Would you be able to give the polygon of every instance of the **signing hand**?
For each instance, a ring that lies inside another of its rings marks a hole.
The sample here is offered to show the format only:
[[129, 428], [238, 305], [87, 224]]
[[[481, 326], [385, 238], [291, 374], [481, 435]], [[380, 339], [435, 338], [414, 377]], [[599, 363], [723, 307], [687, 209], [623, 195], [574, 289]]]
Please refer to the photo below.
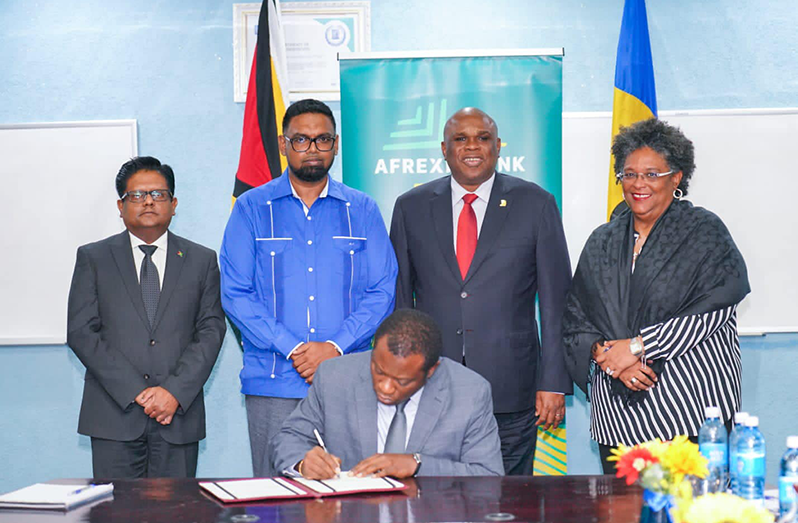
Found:
[[624, 370], [618, 375], [618, 379], [631, 390], [636, 391], [645, 391], [651, 389], [658, 379], [651, 367], [642, 365], [639, 361], [638, 364], [632, 366]]
[[144, 389], [135, 399], [136, 403], [143, 407], [145, 414], [154, 419], [159, 423], [163, 425], [170, 424], [179, 405], [178, 401], [169, 391], [162, 387], [157, 386]]
[[302, 476], [308, 479], [323, 480], [334, 478], [340, 471], [341, 459], [324, 451], [320, 446], [316, 446], [306, 453], [300, 469]]
[[563, 394], [544, 391], [538, 391], [536, 394], [536, 409], [535, 413], [538, 418], [536, 424], [538, 426], [543, 426], [544, 430], [548, 430], [552, 427], [557, 427], [563, 420], [565, 412], [565, 398]]
[[382, 477], [389, 476], [394, 477], [398, 479], [412, 477], [415, 472], [418, 465], [411, 454], [375, 454], [357, 464], [350, 472], [357, 477], [368, 476]]
[[309, 342], [303, 344], [293, 351], [291, 356], [294, 367], [297, 371], [308, 383], [312, 383], [313, 378], [319, 364], [326, 360], [340, 355], [335, 346], [327, 342]]
[[614, 340], [606, 342], [609, 348], [605, 351], [595, 355], [595, 362], [600, 365], [602, 371], [615, 378], [623, 371], [639, 361], [638, 357], [633, 355], [630, 350], [630, 339]]

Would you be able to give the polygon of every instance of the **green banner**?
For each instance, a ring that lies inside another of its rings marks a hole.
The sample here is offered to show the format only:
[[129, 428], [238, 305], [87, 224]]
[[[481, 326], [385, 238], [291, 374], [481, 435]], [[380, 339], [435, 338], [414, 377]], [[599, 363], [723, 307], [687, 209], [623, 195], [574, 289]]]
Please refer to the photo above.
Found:
[[503, 142], [497, 170], [535, 182], [553, 194], [561, 209], [562, 181], [562, 56], [459, 57], [458, 58], [388, 58], [342, 59], [340, 63], [341, 91], [341, 133], [343, 137], [343, 182], [376, 198], [388, 225], [396, 197], [414, 186], [450, 174], [441, 152], [444, 124], [453, 113], [466, 106], [477, 107], [492, 116], [497, 123], [500, 137]]

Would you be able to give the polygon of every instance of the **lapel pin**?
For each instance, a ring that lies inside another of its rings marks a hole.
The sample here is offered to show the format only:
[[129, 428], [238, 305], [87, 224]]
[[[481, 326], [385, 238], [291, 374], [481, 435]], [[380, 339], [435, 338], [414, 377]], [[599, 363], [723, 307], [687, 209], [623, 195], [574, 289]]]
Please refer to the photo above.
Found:
[[506, 207], [507, 205], [507, 201], [503, 199], [500, 202], [500, 207]]
[[177, 256], [182, 258], [184, 255], [184, 253], [182, 251], [178, 250], [176, 254], [177, 254]]

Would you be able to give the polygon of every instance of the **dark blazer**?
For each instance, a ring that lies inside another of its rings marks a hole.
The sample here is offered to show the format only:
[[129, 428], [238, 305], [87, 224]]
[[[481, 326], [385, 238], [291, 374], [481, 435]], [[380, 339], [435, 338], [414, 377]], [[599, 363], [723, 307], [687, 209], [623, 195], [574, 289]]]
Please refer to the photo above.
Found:
[[[441, 178], [412, 189], [398, 198], [394, 208], [390, 234], [399, 264], [396, 306], [416, 308], [432, 315], [442, 330], [445, 356], [460, 362], [465, 352], [466, 364], [486, 378], [492, 385], [495, 413], [517, 412], [533, 407], [537, 390], [572, 393], [572, 383], [563, 363], [562, 320], [565, 298], [572, 277], [562, 223], [554, 197], [534, 183], [497, 172], [469, 273], [462, 280], [455, 255], [450, 177]], [[535, 309], [536, 296], [540, 303], [542, 345], [539, 339]]]
[[[490, 387], [484, 378], [454, 362], [442, 357], [438, 367], [424, 387], [406, 449], [406, 453], [420, 453], [422, 457], [420, 476], [504, 475], [497, 424], [493, 415]], [[313, 447], [317, 445], [313, 429], [318, 429], [329, 451], [342, 459], [342, 470], [349, 470], [362, 460], [378, 452], [378, 406], [371, 373], [371, 351], [330, 359], [321, 364], [307, 395], [284, 423], [281, 430], [273, 439], [273, 461], [277, 470], [291, 469]]]
[[195, 442], [205, 437], [205, 415], [203, 388], [217, 358], [226, 329], [220, 298], [220, 276], [215, 252], [168, 232], [167, 262], [154, 328], [150, 329], [136, 273], [129, 235], [125, 232], [79, 248], [69, 296], [67, 343], [87, 368], [78, 431], [83, 435], [120, 441], [130, 441], [142, 435], [148, 418], [134, 400], [141, 391], [150, 386], [163, 386], [179, 401], [179, 407], [170, 425], [160, 427], [165, 441], [175, 444]]

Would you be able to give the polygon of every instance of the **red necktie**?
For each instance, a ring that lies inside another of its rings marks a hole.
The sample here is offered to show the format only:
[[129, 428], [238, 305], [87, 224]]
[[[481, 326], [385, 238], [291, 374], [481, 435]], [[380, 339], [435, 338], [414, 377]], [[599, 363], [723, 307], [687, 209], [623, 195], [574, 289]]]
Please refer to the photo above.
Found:
[[477, 199], [477, 194], [469, 193], [463, 196], [464, 205], [458, 219], [458, 224], [456, 248], [456, 255], [462, 278], [465, 279], [474, 255], [477, 244], [477, 222], [476, 215], [472, 207], [472, 203]]

